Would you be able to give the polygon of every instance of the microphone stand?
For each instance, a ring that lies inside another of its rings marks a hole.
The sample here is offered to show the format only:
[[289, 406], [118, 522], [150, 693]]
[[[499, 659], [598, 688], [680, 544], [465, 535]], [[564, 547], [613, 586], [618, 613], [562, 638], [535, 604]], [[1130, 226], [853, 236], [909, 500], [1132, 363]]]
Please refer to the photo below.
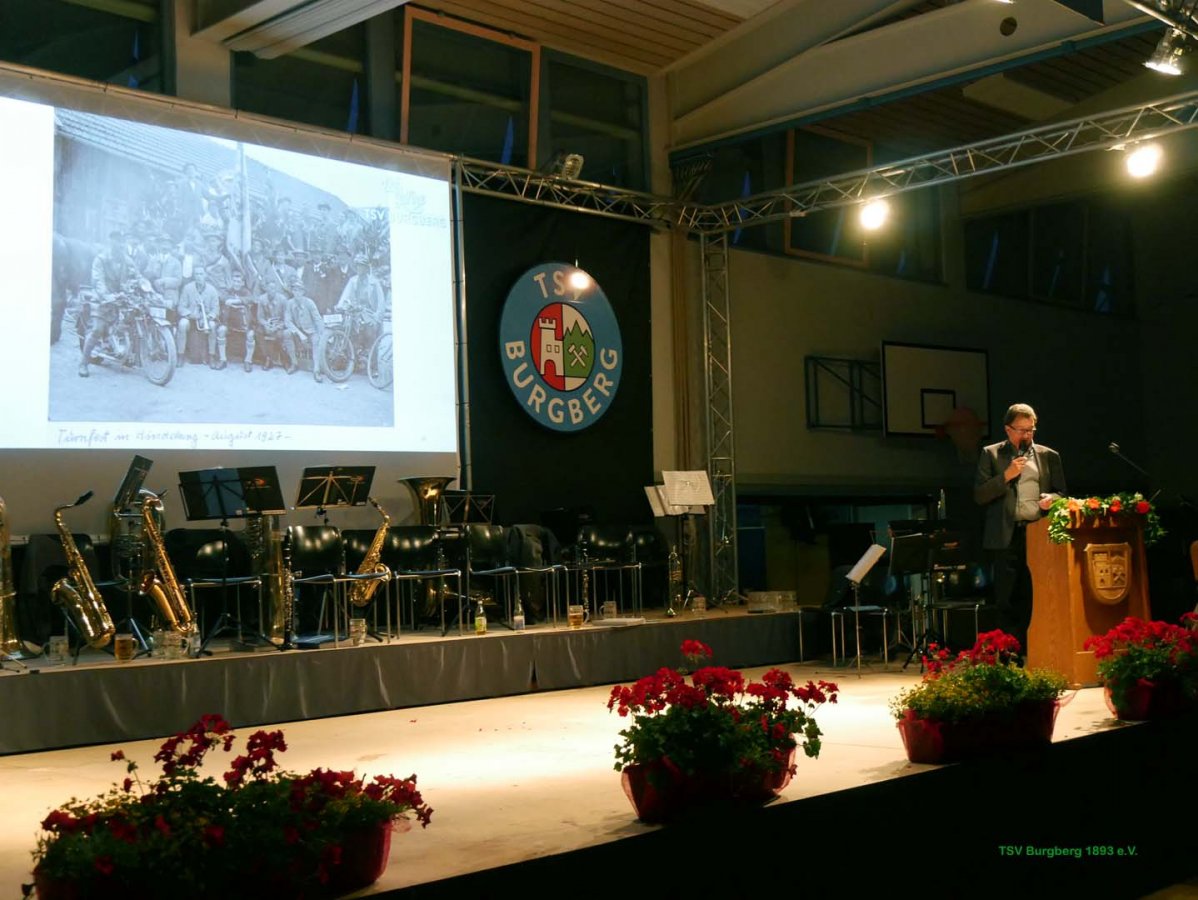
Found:
[[[1130, 466], [1144, 477], [1149, 485], [1152, 483], [1152, 479], [1147, 471], [1127, 457], [1122, 454], [1119, 444], [1115, 442], [1111, 442], [1108, 446], [1108, 450], [1114, 455]], [[1149, 499], [1149, 503], [1154, 502], [1161, 489], [1158, 489]]]

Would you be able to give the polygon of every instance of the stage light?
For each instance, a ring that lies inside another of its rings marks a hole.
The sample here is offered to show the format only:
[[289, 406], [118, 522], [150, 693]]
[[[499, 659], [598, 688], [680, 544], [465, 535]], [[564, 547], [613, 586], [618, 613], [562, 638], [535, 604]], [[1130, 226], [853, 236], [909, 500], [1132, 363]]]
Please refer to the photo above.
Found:
[[1163, 152], [1159, 145], [1152, 143], [1135, 145], [1126, 152], [1125, 163], [1129, 175], [1135, 178], [1143, 178], [1151, 176], [1157, 171]]
[[888, 219], [890, 210], [888, 202], [880, 198], [869, 202], [861, 208], [859, 217], [862, 227], [870, 231], [874, 231], [882, 227]]
[[584, 163], [584, 158], [583, 154], [560, 152], [551, 160], [550, 167], [551, 174], [564, 179], [577, 180], [581, 173]]
[[1188, 51], [1185, 34], [1177, 29], [1170, 29], [1160, 40], [1152, 55], [1144, 64], [1148, 68], [1172, 76], [1180, 75], [1182, 71], [1181, 59]]
[[588, 289], [593, 283], [592, 277], [585, 271], [577, 267], [578, 263], [576, 259], [574, 269], [568, 277], [569, 286], [576, 291], [582, 291]]

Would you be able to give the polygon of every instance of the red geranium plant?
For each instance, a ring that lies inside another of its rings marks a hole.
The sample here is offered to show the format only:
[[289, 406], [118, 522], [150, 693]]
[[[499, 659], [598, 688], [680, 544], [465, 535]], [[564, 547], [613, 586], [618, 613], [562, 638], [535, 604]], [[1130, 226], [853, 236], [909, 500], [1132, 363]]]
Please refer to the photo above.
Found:
[[[797, 685], [786, 671], [774, 668], [766, 672], [760, 681], [747, 680], [739, 670], [704, 664], [687, 677], [685, 670], [664, 667], [629, 686], [616, 686], [611, 693], [607, 708], [633, 720], [620, 734], [623, 743], [615, 745], [615, 770], [620, 771], [630, 764], [646, 765], [667, 762], [671, 769], [689, 776], [734, 776], [747, 772], [793, 774], [792, 752], [798, 745], [795, 735], [801, 735], [803, 751], [811, 759], [819, 755], [821, 732], [812, 714], [822, 702], [836, 703], [838, 686], [822, 681]], [[695, 639], [682, 642], [681, 652], [694, 666], [713, 657], [711, 648]]]
[[205, 757], [216, 746], [229, 753], [236, 739], [228, 722], [211, 713], [164, 742], [154, 758], [163, 772], [155, 781], [143, 782], [136, 763], [118, 749], [111, 758], [125, 763], [127, 776], [102, 796], [85, 800], [72, 799], [46, 815], [34, 855], [37, 882], [69, 882], [79, 887], [79, 896], [174, 897], [244, 896], [249, 891], [270, 890], [282, 897], [318, 897], [336, 887], [343, 851], [367, 829], [393, 822], [406, 830], [409, 811], [425, 827], [433, 814], [416, 786], [416, 775], [403, 779], [379, 775], [368, 781], [351, 772], [320, 769], [301, 775], [280, 771], [275, 753], [287, 750], [282, 731], [257, 730], [247, 741], [245, 754], [236, 756], [220, 780], [199, 774]]
[[1192, 612], [1182, 616], [1178, 625], [1129, 617], [1106, 633], [1088, 638], [1082, 647], [1087, 650], [1093, 650], [1098, 661], [1098, 674], [1111, 694], [1111, 700], [1118, 710], [1126, 707], [1129, 694], [1135, 689], [1169, 684], [1179, 689], [1182, 696], [1191, 703], [1198, 699], [1198, 624], [1198, 615]]

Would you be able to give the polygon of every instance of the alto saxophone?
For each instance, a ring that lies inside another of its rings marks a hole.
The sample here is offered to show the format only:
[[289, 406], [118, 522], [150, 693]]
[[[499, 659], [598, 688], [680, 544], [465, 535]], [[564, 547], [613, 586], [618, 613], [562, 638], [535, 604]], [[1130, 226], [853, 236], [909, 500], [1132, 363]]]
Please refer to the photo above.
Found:
[[156, 516], [162, 512], [163, 506], [161, 499], [152, 493], [147, 493], [142, 502], [142, 524], [148, 550], [152, 553], [153, 563], [144, 574], [139, 589], [142, 594], [150, 597], [168, 627], [184, 635], [191, 634], [194, 621], [183, 590], [178, 581], [166, 550]]
[[82, 639], [91, 647], [97, 649], [104, 647], [110, 642], [115, 632], [115, 627], [102, 596], [96, 587], [82, 555], [77, 548], [72, 534], [63, 521], [62, 511], [87, 502], [94, 494], [89, 490], [75, 501], [58, 507], [54, 510], [54, 517], [68, 565], [68, 574], [55, 582], [51, 589], [52, 600], [62, 607], [79, 632]]
[[369, 496], [369, 501], [382, 516], [382, 521], [375, 533], [369, 548], [357, 571], [357, 575], [380, 574], [384, 577], [371, 580], [356, 581], [350, 586], [349, 597], [354, 606], [361, 607], [368, 605], [379, 585], [391, 579], [390, 568], [380, 562], [381, 551], [389, 529], [390, 518], [377, 501]]
[[15, 619], [15, 604], [16, 594], [11, 555], [10, 537], [5, 504], [0, 496], [0, 655], [12, 657], [24, 649], [17, 633]]

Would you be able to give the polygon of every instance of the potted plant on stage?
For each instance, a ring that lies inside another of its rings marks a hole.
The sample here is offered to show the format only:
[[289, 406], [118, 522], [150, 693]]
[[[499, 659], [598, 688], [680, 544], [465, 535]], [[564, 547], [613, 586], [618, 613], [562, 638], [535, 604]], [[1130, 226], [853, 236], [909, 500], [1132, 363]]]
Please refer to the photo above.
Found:
[[[687, 677], [685, 670], [664, 667], [629, 686], [614, 687], [607, 708], [633, 720], [620, 734], [623, 742], [615, 746], [615, 770], [621, 772], [623, 787], [642, 822], [666, 822], [701, 808], [723, 810], [770, 800], [787, 785], [796, 770], [795, 758], [799, 735], [805, 755], [814, 759], [819, 754], [821, 732], [812, 714], [822, 702], [836, 703], [838, 686], [823, 681], [797, 686], [787, 672], [772, 668], [758, 681], [748, 681], [736, 670], [706, 664]], [[711, 648], [694, 639], [682, 642], [681, 652], [694, 666], [712, 657]]]
[[[287, 748], [281, 731], [256, 731], [246, 742], [246, 753], [233, 759], [221, 782], [199, 772], [204, 758], [215, 746], [230, 752], [235, 739], [228, 723], [217, 715], [205, 715], [190, 728], [165, 741], [155, 757], [163, 773], [153, 781], [142, 781], [136, 763], [117, 750], [111, 757], [126, 764], [127, 776], [104, 795], [86, 800], [72, 799], [46, 815], [34, 854], [34, 880], [40, 900], [59, 898], [195, 898], [245, 896], [265, 891], [286, 898], [335, 896], [365, 887], [378, 879], [387, 864], [392, 828], [409, 829], [408, 812], [426, 827], [432, 812], [417, 789], [415, 775], [403, 780], [381, 775], [367, 781], [351, 772], [316, 769], [302, 776], [280, 770], [274, 754]], [[25, 885], [26, 897], [35, 885]]]
[[998, 630], [979, 635], [974, 647], [952, 658], [947, 649], [931, 645], [924, 661], [927, 670], [920, 684], [903, 692], [890, 701], [909, 760], [915, 763], [944, 763], [1008, 750], [1043, 746], [1050, 743], [1060, 698], [1066, 687], [1066, 677], [1048, 670], [1027, 670], [1019, 665], [1020, 644], [1014, 637]]
[[1182, 616], [1180, 625], [1129, 617], [1105, 634], [1089, 637], [1083, 648], [1094, 651], [1107, 705], [1118, 719], [1139, 721], [1172, 716], [1195, 708], [1198, 703], [1198, 616], [1191, 612]]
[[1165, 534], [1156, 509], [1150, 501], [1138, 493], [1117, 493], [1106, 497], [1094, 496], [1081, 498], [1073, 497], [1060, 497], [1053, 502], [1048, 511], [1048, 539], [1057, 544], [1073, 542], [1072, 528], [1077, 527], [1089, 519], [1117, 519], [1127, 517], [1140, 520], [1143, 525], [1143, 541], [1145, 546], [1150, 546], [1159, 541]]

